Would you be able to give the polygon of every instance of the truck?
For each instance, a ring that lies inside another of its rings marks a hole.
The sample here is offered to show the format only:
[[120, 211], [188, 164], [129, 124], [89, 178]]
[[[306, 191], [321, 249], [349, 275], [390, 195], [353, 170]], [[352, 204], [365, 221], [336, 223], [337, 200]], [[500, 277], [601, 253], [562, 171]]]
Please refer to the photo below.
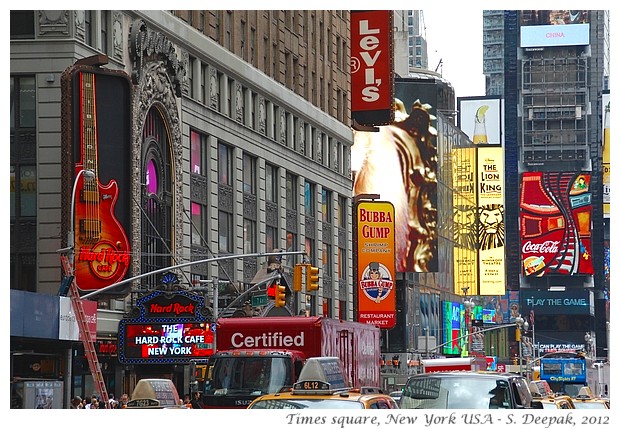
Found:
[[378, 387], [380, 383], [380, 330], [377, 326], [351, 321], [346, 321], [318, 316], [277, 316], [273, 317], [219, 318], [216, 325], [216, 351], [209, 359], [206, 379], [202, 391], [202, 407], [207, 408], [246, 408], [252, 400], [263, 394], [276, 393], [293, 387], [307, 358], [336, 356], [342, 364], [347, 386], [357, 388], [372, 386]]
[[457, 358], [421, 359], [422, 373], [450, 371], [487, 371], [487, 365], [486, 358], [482, 357], [466, 357], [462, 358]]

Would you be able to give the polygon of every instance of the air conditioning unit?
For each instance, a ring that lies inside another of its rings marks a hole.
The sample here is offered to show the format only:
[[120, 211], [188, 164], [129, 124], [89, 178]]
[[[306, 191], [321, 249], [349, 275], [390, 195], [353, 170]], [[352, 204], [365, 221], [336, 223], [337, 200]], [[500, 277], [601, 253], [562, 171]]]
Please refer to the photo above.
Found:
[[113, 299], [111, 300], [110, 301], [110, 310], [121, 311], [125, 311], [125, 309], [126, 305], [124, 300], [120, 299]]

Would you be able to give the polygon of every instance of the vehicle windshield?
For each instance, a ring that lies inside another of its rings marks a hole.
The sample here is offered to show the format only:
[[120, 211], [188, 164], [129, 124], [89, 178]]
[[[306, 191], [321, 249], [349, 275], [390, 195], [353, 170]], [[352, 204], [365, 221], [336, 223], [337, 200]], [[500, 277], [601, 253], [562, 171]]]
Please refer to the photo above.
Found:
[[582, 401], [576, 400], [575, 399], [574, 404], [575, 409], [607, 409], [606, 405], [602, 402], [592, 401]]
[[260, 395], [279, 392], [284, 387], [293, 385], [292, 378], [291, 360], [284, 357], [223, 357], [217, 359], [209, 382], [205, 387], [205, 395], [218, 395], [241, 394]]
[[402, 394], [399, 405], [402, 409], [478, 409], [501, 408], [511, 408], [511, 400], [508, 383], [503, 380], [497, 380], [490, 378], [483, 378], [433, 375], [426, 377], [414, 377], [409, 380]]
[[275, 399], [261, 400], [253, 404], [250, 408], [255, 409], [364, 409], [362, 402], [352, 401], [348, 401], [333, 399], [284, 398], [279, 399]]

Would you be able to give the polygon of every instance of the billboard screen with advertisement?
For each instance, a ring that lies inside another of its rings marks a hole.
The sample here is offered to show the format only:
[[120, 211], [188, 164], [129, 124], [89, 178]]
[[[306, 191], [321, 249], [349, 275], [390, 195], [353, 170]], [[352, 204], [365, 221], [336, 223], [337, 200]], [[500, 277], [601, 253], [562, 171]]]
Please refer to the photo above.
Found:
[[394, 80], [393, 65], [393, 10], [352, 10], [350, 13], [351, 25], [351, 111], [352, 119], [359, 124], [369, 126], [390, 124], [395, 116], [392, 109]]
[[[58, 339], [65, 340], [79, 341], [81, 339], [79, 327], [75, 314], [74, 308], [70, 298], [61, 296], [59, 299], [59, 328]], [[97, 302], [89, 300], [82, 300], [82, 305], [87, 325], [92, 337], [96, 339], [97, 331]]]
[[527, 172], [522, 174], [520, 201], [520, 224], [522, 271], [525, 276], [568, 275], [593, 274], [591, 241], [592, 194], [590, 190], [590, 174], [583, 172]]
[[476, 187], [476, 147], [465, 147], [452, 149], [453, 208], [454, 242], [454, 290], [455, 294], [461, 294], [464, 288], [469, 288], [469, 294], [478, 295], [478, 261], [476, 220], [477, 216]]
[[461, 350], [460, 347], [459, 338], [461, 330], [461, 304], [457, 302], [444, 301], [443, 305], [444, 311], [444, 335], [442, 343], [444, 344], [442, 353], [446, 355], [460, 355]]
[[474, 144], [480, 144], [503, 145], [503, 100], [496, 97], [458, 97], [458, 121], [460, 129], [471, 139]]
[[351, 169], [353, 177], [353, 192], [355, 196], [366, 194], [377, 194], [381, 200], [392, 202], [395, 212], [395, 255], [397, 272], [438, 272], [436, 222], [426, 222], [435, 216], [431, 213], [437, 208], [437, 166], [436, 131], [432, 117], [433, 107], [426, 104], [425, 99], [436, 100], [437, 87], [432, 83], [405, 83], [401, 95], [407, 98], [395, 101], [395, 122], [391, 125], [378, 127], [378, 132], [353, 131], [354, 144], [351, 149]]
[[395, 260], [394, 246], [395, 232], [394, 207], [390, 202], [380, 201], [359, 201], [356, 206], [356, 235], [357, 247], [356, 251], [358, 311], [358, 321], [363, 323], [372, 324], [385, 329], [394, 327], [396, 319]]
[[215, 323], [176, 323], [172, 320], [168, 323], [155, 323], [137, 324], [120, 322], [119, 327], [119, 337], [121, 344], [119, 356], [119, 362], [126, 364], [159, 363], [187, 363], [192, 359], [204, 358], [211, 355], [214, 351], [214, 337]]
[[603, 119], [603, 167], [603, 215], [606, 219], [610, 217], [610, 186], [611, 182], [610, 167], [610, 155], [611, 151], [610, 144], [610, 92], [602, 93]]
[[504, 155], [502, 147], [477, 146], [477, 191], [478, 213], [478, 239], [479, 249], [478, 253], [479, 295], [504, 295], [506, 290], [505, 277], [505, 236], [504, 203]]
[[524, 10], [520, 12], [521, 22], [520, 33], [521, 39], [520, 44], [521, 48], [538, 47], [563, 46], [572, 46], [587, 45], [591, 42], [589, 36], [590, 30], [588, 10]]

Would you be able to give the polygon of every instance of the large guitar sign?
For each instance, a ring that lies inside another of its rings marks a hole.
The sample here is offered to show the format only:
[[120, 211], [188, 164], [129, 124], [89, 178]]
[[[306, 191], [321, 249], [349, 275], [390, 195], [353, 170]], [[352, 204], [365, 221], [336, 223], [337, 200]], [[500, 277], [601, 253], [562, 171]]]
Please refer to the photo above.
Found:
[[[80, 102], [80, 129], [81, 159], [76, 165], [75, 173], [77, 178], [75, 201], [75, 276], [78, 287], [83, 290], [98, 290], [121, 280], [127, 272], [130, 261], [130, 246], [124, 229], [114, 214], [115, 205], [118, 198], [118, 186], [116, 181], [111, 179], [105, 187], [99, 182], [97, 157], [98, 151], [95, 74], [82, 71], [79, 75]], [[88, 170], [80, 174], [81, 170]]]

